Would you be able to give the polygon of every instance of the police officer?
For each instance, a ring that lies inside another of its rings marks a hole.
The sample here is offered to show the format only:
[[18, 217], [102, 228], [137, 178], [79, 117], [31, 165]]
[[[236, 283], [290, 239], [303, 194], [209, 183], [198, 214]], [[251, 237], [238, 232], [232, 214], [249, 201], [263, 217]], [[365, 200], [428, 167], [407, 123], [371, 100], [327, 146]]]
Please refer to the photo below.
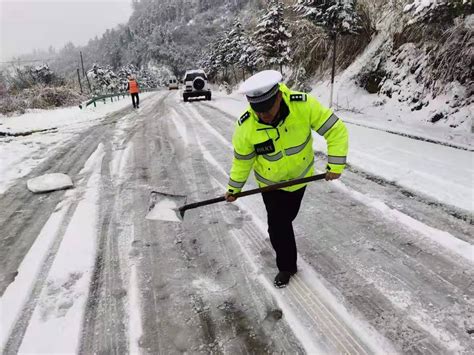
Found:
[[[252, 169], [259, 186], [262, 187], [289, 180], [312, 176], [314, 171], [314, 156], [311, 130], [315, 131], [326, 139], [328, 154], [326, 180], [333, 180], [339, 178], [345, 166], [348, 147], [348, 135], [344, 123], [329, 109], [323, 106], [313, 97], [305, 93], [292, 91], [281, 82], [282, 76], [278, 71], [266, 70], [252, 76], [241, 85], [239, 92], [245, 94], [250, 105], [236, 124], [232, 141], [234, 149], [234, 156], [225, 198], [229, 202], [235, 201], [234, 194], [241, 191]], [[284, 287], [289, 283], [291, 276], [297, 272], [297, 251], [292, 223], [298, 213], [305, 190], [305, 184], [300, 184], [262, 194], [267, 213], [268, 229], [271, 243], [276, 253], [276, 263], [279, 271], [274, 280], [275, 287]]]
[[132, 100], [133, 108], [139, 108], [139, 94], [138, 96], [139, 90], [139, 86], [137, 81], [130, 75], [128, 78], [127, 90], [128, 90], [131, 96]]

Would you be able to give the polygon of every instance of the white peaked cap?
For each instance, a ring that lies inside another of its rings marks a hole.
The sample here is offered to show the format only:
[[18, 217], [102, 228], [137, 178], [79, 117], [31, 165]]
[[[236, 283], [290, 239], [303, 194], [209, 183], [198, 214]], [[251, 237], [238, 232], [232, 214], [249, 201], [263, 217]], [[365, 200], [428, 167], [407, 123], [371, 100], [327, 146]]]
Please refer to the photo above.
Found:
[[254, 98], [260, 98], [264, 99], [266, 93], [273, 94], [268, 91], [273, 91], [274, 87], [282, 80], [282, 75], [280, 72], [273, 70], [264, 70], [252, 76], [243, 82], [240, 86], [238, 92], [246, 95], [250, 102]]

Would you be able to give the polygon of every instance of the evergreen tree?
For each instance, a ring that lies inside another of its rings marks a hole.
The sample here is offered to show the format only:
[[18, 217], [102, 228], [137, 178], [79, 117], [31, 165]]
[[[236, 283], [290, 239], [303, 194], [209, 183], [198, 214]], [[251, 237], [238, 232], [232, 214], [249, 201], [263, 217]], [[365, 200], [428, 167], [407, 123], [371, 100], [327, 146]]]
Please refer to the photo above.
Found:
[[293, 7], [297, 12], [309, 20], [317, 26], [321, 27], [327, 32], [332, 35], [337, 34], [341, 35], [358, 33], [361, 29], [360, 22], [361, 20], [356, 10], [356, 0], [298, 0], [297, 4]]
[[145, 69], [141, 69], [138, 74], [137, 79], [141, 88], [155, 88], [159, 85], [156, 78], [149, 70]]
[[92, 89], [95, 95], [102, 94], [118, 92], [120, 88], [120, 81], [116, 74], [115, 74], [110, 66], [102, 67], [96, 64], [93, 64], [92, 68], [87, 72], [87, 76], [91, 79]]
[[[256, 45], [252, 37], [248, 35], [244, 34], [240, 56], [238, 62], [239, 67], [246, 71], [252, 75], [257, 68], [257, 57], [258, 53], [257, 52]], [[245, 73], [244, 78], [245, 80]]]
[[268, 65], [273, 66], [278, 65], [281, 71], [284, 64], [291, 62], [289, 42], [288, 41], [291, 36], [286, 23], [284, 20], [283, 9], [283, 5], [277, 0], [270, 0], [265, 14], [261, 17], [254, 33], [254, 37], [257, 44], [256, 50], [258, 51], [258, 55], [257, 64]]
[[305, 18], [309, 20], [315, 25], [322, 28], [332, 39], [333, 43], [331, 83], [331, 89], [329, 106], [332, 106], [333, 89], [334, 83], [336, 58], [337, 38], [338, 35], [345, 35], [358, 33], [361, 29], [361, 21], [360, 17], [357, 13], [356, 6], [356, 0], [298, 0], [297, 4], [293, 8]]
[[223, 54], [224, 64], [228, 67], [230, 67], [234, 75], [235, 82], [237, 80], [237, 75], [236, 77], [235, 67], [239, 62], [239, 60], [244, 42], [244, 33], [241, 24], [239, 20], [235, 20], [233, 25], [229, 32], [225, 35], [223, 46]]
[[235, 20], [233, 25], [231, 29], [227, 35], [225, 39], [225, 62], [230, 65], [234, 65], [238, 63], [238, 61], [243, 44], [244, 39], [243, 38], [243, 31], [242, 26], [239, 20]]
[[225, 34], [219, 38], [214, 41], [208, 48], [208, 53], [205, 60], [201, 62], [201, 66], [206, 72], [211, 77], [217, 77], [220, 71], [222, 73], [222, 77], [225, 77], [227, 75], [226, 71], [227, 67], [226, 56], [227, 55], [226, 51], [228, 46], [227, 39], [227, 35]]
[[466, 16], [472, 14], [474, 9], [473, 2], [468, 0], [413, 0], [413, 2], [405, 6], [404, 11], [407, 12], [411, 12], [413, 16], [413, 22], [436, 23], [441, 23], [445, 25], [448, 25], [452, 23], [454, 18], [461, 16]]
[[119, 81], [119, 85], [118, 87], [119, 91], [125, 91], [127, 87], [128, 81], [128, 76], [132, 76], [136, 78], [138, 77], [139, 70], [138, 69], [135, 65], [131, 64], [127, 64], [127, 65], [120, 68], [117, 74], [118, 79]]

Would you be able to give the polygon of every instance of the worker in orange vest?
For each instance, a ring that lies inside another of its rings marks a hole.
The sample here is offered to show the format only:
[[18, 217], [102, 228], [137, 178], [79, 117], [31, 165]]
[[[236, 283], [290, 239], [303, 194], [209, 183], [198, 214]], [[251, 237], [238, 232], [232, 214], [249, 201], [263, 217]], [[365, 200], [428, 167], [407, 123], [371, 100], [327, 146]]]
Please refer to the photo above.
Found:
[[139, 86], [137, 82], [132, 76], [128, 76], [128, 81], [127, 90], [128, 90], [130, 94], [132, 99], [133, 107], [138, 109], [139, 107], [139, 94], [138, 96], [139, 90]]

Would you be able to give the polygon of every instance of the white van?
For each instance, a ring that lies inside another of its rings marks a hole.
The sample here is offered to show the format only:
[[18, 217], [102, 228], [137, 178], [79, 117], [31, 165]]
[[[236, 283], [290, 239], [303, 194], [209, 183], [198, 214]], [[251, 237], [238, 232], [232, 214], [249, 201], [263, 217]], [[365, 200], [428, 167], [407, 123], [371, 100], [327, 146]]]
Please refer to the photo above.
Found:
[[173, 78], [169, 79], [169, 85], [168, 83], [169, 90], [177, 89], [179, 88], [178, 86], [178, 82], [176, 78]]

